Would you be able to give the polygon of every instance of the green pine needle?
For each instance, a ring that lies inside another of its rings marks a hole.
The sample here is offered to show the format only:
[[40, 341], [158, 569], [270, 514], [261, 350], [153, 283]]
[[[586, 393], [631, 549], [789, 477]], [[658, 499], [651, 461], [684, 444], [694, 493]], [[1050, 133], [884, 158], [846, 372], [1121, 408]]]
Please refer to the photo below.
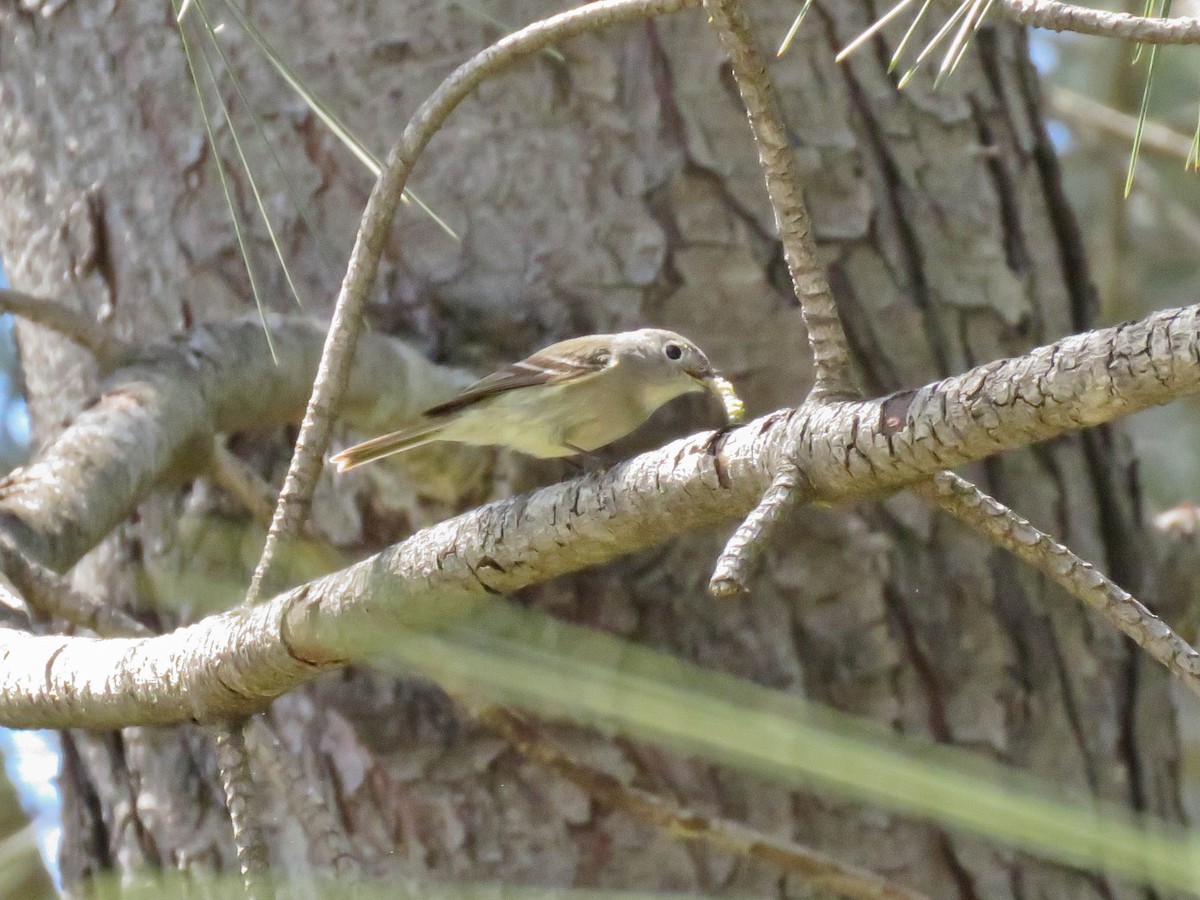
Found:
[[[234, 0], [224, 0], [226, 7], [233, 13], [243, 31], [248, 35], [284, 80], [312, 111], [369, 171], [377, 178], [382, 171], [382, 163], [308, 86], [285, 61]], [[404, 193], [405, 199], [414, 202], [431, 216], [441, 229], [456, 242], [461, 242], [459, 235], [441, 218], [432, 214], [430, 208], [406, 189]]]
[[924, 0], [923, 4], [901, 40], [891, 58], [887, 71], [889, 75], [895, 70], [904, 51], [914, 35], [917, 28], [927, 12], [933, 0]]
[[1185, 170], [1190, 167], [1194, 169], [1200, 169], [1200, 115], [1198, 115], [1197, 125], [1188, 154], [1185, 164]]
[[[1147, 18], [1153, 17], [1153, 11], [1156, 0], [1145, 0], [1142, 17]], [[1138, 42], [1135, 46], [1135, 48], [1131, 63], [1135, 65], [1140, 61], [1141, 55], [1145, 45], [1143, 42]]]
[[[1147, 118], [1152, 88], [1154, 71], [1160, 45], [1150, 45], [1145, 84], [1138, 115], [1124, 190], [1124, 197], [1128, 198], [1133, 184], [1145, 123]], [[1161, 17], [1169, 16], [1171, 0], [1163, 0], [1159, 12]]]
[[874, 22], [837, 54], [834, 61], [841, 62], [880, 30], [908, 6], [914, 0], [901, 0], [894, 7]]
[[[228, 125], [232, 140], [249, 185], [285, 279], [298, 307], [303, 309], [304, 305], [280, 244], [252, 169], [246, 156], [229, 108], [220, 89], [219, 79], [206, 52], [201, 52], [201, 59], [212, 82], [223, 114]], [[241, 84], [231, 63], [220, 44], [207, 13], [203, 0], [194, 0], [194, 5], [203, 22], [204, 29], [220, 57], [239, 97], [247, 107], [265, 142], [270, 147], [272, 143], [266, 138], [258, 118], [242, 90]]]
[[[214, 134], [195, 65], [193, 52], [184, 27], [180, 23], [179, 30], [187, 64], [222, 188], [230, 214], [238, 246], [246, 268], [252, 292], [268, 346], [272, 361], [278, 365], [278, 358], [270, 332], [249, 251], [242, 231], [232, 190]], [[180, 12], [176, 0], [171, 0], [178, 23]]]
[[970, 7], [946, 53], [935, 79], [935, 87], [939, 85], [942, 79], [952, 74], [957, 68], [970, 44], [970, 38], [985, 6], [987, 0], [970, 0]]
[[903, 87], [917, 70], [921, 64], [936, 48], [972, 4], [975, 0], [964, 0], [917, 56], [915, 63], [901, 80], [899, 87]]
[[777, 52], [777, 57], [780, 57], [786, 53], [798, 32], [802, 23], [807, 15], [813, 4], [813, 0], [805, 0], [803, 5], [788, 31]]

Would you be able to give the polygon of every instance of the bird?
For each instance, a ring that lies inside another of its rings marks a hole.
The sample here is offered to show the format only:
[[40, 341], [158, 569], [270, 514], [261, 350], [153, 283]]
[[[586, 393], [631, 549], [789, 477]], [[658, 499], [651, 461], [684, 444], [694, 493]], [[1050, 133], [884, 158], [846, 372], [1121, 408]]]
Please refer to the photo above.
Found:
[[472, 384], [453, 399], [425, 410], [416, 424], [351, 446], [330, 458], [340, 473], [374, 460], [442, 440], [477, 446], [505, 446], [536, 458], [560, 458], [589, 453], [632, 432], [663, 405], [676, 397], [693, 392], [708, 392], [726, 402], [727, 413], [734, 418], [727, 396], [737, 397], [697, 344], [672, 331], [652, 327], [622, 333], [585, 335], [555, 343]]

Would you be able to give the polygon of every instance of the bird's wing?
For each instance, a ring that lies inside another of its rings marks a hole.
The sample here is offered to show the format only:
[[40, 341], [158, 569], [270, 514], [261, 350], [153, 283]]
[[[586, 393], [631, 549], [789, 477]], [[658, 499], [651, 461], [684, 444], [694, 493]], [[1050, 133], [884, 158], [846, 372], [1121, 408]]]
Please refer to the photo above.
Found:
[[543, 349], [523, 360], [512, 364], [476, 382], [455, 398], [426, 410], [424, 416], [435, 417], [458, 411], [497, 394], [525, 387], [560, 384], [569, 381], [576, 381], [594, 376], [612, 364], [612, 354], [607, 346], [593, 347], [595, 336], [566, 340]]

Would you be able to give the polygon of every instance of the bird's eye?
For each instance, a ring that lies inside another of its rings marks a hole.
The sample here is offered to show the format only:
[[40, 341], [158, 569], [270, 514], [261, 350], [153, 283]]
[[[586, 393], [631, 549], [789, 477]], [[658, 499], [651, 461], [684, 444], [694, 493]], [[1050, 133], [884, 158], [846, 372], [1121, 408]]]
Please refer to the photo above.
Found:
[[674, 361], [681, 359], [683, 352], [682, 348], [677, 343], [667, 343], [664, 347], [664, 352], [667, 358]]

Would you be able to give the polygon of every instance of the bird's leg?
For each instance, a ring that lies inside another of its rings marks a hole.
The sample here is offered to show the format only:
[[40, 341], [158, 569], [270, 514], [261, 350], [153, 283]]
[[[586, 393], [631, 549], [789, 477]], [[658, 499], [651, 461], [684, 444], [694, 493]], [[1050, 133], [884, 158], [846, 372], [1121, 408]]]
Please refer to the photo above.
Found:
[[578, 474], [585, 474], [596, 471], [604, 466], [604, 459], [600, 455], [577, 446], [569, 442], [564, 442], [563, 446], [573, 452], [574, 456], [562, 457]]

